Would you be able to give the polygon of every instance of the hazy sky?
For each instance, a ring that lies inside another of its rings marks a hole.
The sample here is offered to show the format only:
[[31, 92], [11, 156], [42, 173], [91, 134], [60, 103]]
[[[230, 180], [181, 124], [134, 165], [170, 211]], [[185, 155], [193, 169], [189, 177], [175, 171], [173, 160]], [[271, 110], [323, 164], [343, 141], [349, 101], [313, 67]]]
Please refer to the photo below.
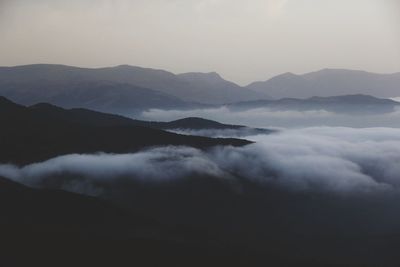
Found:
[[302, 73], [324, 68], [341, 68], [360, 69], [377, 72], [400, 72], [400, 0], [121, 0], [0, 0], [0, 65], [14, 65], [34, 63], [56, 63], [92, 67], [126, 64], [166, 69], [176, 73], [192, 71], [216, 71], [226, 78], [244, 84], [256, 80], [264, 80], [282, 72]]

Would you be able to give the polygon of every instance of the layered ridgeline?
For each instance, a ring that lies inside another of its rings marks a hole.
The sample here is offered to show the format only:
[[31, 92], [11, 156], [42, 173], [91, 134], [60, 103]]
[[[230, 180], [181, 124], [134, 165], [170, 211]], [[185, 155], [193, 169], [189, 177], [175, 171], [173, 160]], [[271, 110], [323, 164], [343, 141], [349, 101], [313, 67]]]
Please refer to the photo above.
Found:
[[[176, 75], [167, 71], [143, 68], [124, 65], [115, 67], [93, 69], [81, 68], [59, 65], [47, 65], [42, 64], [11, 67], [0, 67], [0, 94], [19, 104], [32, 105], [43, 102], [49, 103], [66, 108], [85, 108], [108, 113], [121, 114], [127, 116], [139, 116], [143, 110], [158, 109], [166, 110], [175, 109], [179, 110], [211, 108], [234, 103], [260, 101], [248, 104], [256, 106], [267, 106], [275, 108], [300, 110], [310, 108], [321, 108], [329, 111], [333, 109], [341, 110], [341, 105], [346, 106], [345, 110], [351, 111], [350, 105], [368, 110], [369, 105], [382, 107], [387, 104], [383, 109], [389, 109], [393, 103], [379, 103], [366, 95], [382, 98], [396, 97], [400, 95], [400, 74], [377, 74], [360, 71], [326, 69], [321, 71], [300, 75], [289, 73], [277, 76], [264, 82], [255, 82], [245, 88], [225, 80], [216, 73], [188, 73]], [[345, 96], [347, 97], [325, 99], [315, 98], [302, 102], [293, 98], [331, 97], [333, 96]], [[264, 100], [290, 98], [273, 102]]]
[[260, 108], [264, 108], [273, 111], [315, 111], [322, 110], [334, 113], [341, 114], [366, 115], [381, 114], [390, 113], [396, 111], [400, 106], [399, 102], [389, 99], [383, 99], [361, 94], [359, 95], [348, 95], [328, 97], [313, 97], [305, 99], [288, 98], [284, 98], [277, 100], [264, 100], [240, 102], [228, 105], [231, 110], [248, 110]]
[[47, 104], [41, 104], [30, 107], [18, 105], [2, 97], [0, 101], [0, 122], [1, 126], [0, 137], [0, 162], [7, 163], [26, 163], [44, 160], [60, 155], [75, 153], [93, 153], [97, 152], [120, 153], [133, 152], [146, 147], [155, 146], [182, 145], [199, 148], [205, 148], [218, 145], [245, 145], [251, 142], [237, 139], [219, 139], [182, 135], [164, 131], [156, 128], [169, 128], [168, 124], [163, 123], [159, 124], [132, 120], [122, 117], [78, 109], [69, 111]]
[[165, 71], [124, 65], [115, 67], [93, 69], [81, 68], [59, 65], [30, 65], [15, 67], [0, 67], [0, 94], [20, 104], [30, 105], [40, 102], [46, 102], [65, 107], [84, 107], [103, 111], [122, 110], [128, 107], [132, 109], [156, 108], [181, 108], [189, 105], [193, 102], [207, 104], [219, 104], [258, 99], [267, 97], [262, 93], [258, 93], [225, 80], [216, 73], [190, 73], [178, 75]]
[[388, 98], [400, 96], [400, 73], [388, 74], [379, 74], [362, 71], [334, 69], [325, 69], [320, 71], [309, 73], [302, 75], [298, 75], [291, 73], [286, 73], [272, 78], [266, 81], [260, 82], [254, 82], [246, 87], [258, 92], [265, 93], [275, 99], [286, 98], [309, 98], [315, 96], [322, 97], [355, 94], [364, 94], [377, 97]]

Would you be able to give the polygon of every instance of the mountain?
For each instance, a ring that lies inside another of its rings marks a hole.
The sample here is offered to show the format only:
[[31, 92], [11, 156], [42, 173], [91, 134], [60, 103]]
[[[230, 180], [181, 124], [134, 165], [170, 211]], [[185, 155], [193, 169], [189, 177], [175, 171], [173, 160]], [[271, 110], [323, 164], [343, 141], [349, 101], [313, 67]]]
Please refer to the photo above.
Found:
[[239, 146], [249, 144], [248, 141], [236, 139], [215, 139], [203, 137], [180, 135], [152, 128], [140, 126], [133, 124], [125, 124], [119, 123], [107, 125], [102, 125], [94, 123], [83, 123], [75, 118], [65, 114], [60, 116], [60, 108], [46, 105], [39, 107], [29, 108], [15, 104], [4, 98], [0, 98], [0, 123], [1, 127], [0, 136], [0, 162], [6, 162], [24, 164], [48, 159], [60, 155], [75, 153], [93, 153], [97, 152], [120, 153], [126, 153], [133, 152], [146, 147], [161, 145], [184, 145], [199, 148], [205, 148], [218, 145], [230, 145]]
[[400, 107], [400, 103], [389, 99], [382, 99], [366, 95], [342, 95], [344, 96], [324, 97], [313, 97], [305, 99], [287, 98], [276, 100], [265, 100], [242, 102], [229, 105], [229, 109], [241, 110], [245, 110], [257, 108], [267, 108], [273, 110], [289, 110], [300, 111], [323, 110], [336, 113], [345, 114], [357, 114], [361, 115], [374, 114], [381, 114], [393, 112], [396, 108]]
[[383, 196], [355, 195], [340, 197], [323, 194], [286, 191], [269, 186], [265, 187], [245, 180], [237, 180], [240, 191], [232, 189], [232, 180], [203, 177], [188, 177], [167, 182], [153, 183], [134, 182], [113, 185], [114, 196], [110, 199], [93, 198], [54, 190], [28, 188], [0, 178], [0, 206], [2, 210], [2, 219], [0, 223], [0, 257], [7, 266], [42, 266], [56, 266], [71, 266], [75, 261], [80, 266], [109, 266], [113, 263], [119, 266], [235, 266], [348, 266], [398, 266], [399, 222], [398, 194], [387, 194]]
[[259, 92], [265, 93], [276, 99], [283, 98], [307, 98], [315, 96], [325, 97], [332, 96], [354, 94], [364, 94], [377, 97], [388, 98], [400, 96], [400, 73], [388, 74], [379, 74], [362, 71], [337, 69], [326, 69], [302, 75], [298, 75], [291, 73], [286, 73], [272, 78], [266, 81], [260, 82], [254, 82], [246, 87]]
[[[0, 206], [2, 213], [0, 224], [0, 257], [3, 265], [10, 266], [113, 266], [203, 266], [212, 263], [216, 266], [227, 264], [231, 266], [240, 266], [241, 257], [230, 255], [243, 255], [243, 251], [239, 251], [228, 247], [222, 247], [192, 238], [186, 233], [187, 229], [179, 229], [175, 227], [119, 207], [108, 200], [57, 190], [30, 188], [0, 177]], [[247, 257], [246, 262], [253, 261], [255, 254]]]
[[[167, 122], [147, 121], [131, 119], [123, 116], [99, 112], [87, 109], [80, 108], [66, 109], [47, 103], [39, 103], [39, 104], [27, 107], [33, 115], [53, 120], [60, 120], [67, 121], [71, 123], [77, 123], [85, 125], [100, 126], [139, 126], [165, 130], [177, 129], [192, 130], [237, 130], [247, 128], [246, 126], [224, 124], [214, 121], [196, 117], [191, 117]], [[10, 104], [15, 107], [15, 104], [5, 99], [0, 97], [0, 101], [3, 99], [5, 107]]]
[[[199, 102], [203, 103], [214, 104], [220, 104], [231, 103], [241, 101], [260, 99], [265, 99], [269, 97], [263, 93], [258, 93], [254, 91], [248, 89], [244, 89], [236, 84], [225, 80], [218, 74], [214, 72], [211, 73], [186, 73], [177, 75], [179, 79], [190, 84], [193, 91], [197, 91], [195, 99]], [[191, 99], [191, 96], [188, 97]]]
[[171, 131], [189, 135], [196, 135], [212, 137], [218, 136], [221, 137], [229, 137], [234, 136], [239, 137], [243, 137], [260, 134], [269, 134], [274, 132], [274, 130], [257, 128], [252, 128], [240, 125], [233, 125], [223, 124], [215, 121], [194, 117], [186, 118], [168, 122], [145, 121], [132, 119], [118, 115], [108, 114], [81, 108], [69, 109], [65, 109], [46, 103], [40, 103], [29, 107], [32, 113], [38, 116], [46, 117], [53, 120], [64, 120], [73, 123], [77, 123], [85, 125], [100, 126], [139, 126]]
[[[67, 90], [64, 94], [76, 95], [65, 107], [77, 106], [88, 99], [80, 99], [81, 95], [86, 93], [82, 88], [88, 87], [87, 83], [106, 83], [116, 89], [124, 84], [124, 93], [128, 94], [127, 90], [135, 89], [127, 85], [134, 86], [137, 90], [145, 88], [154, 90], [169, 95], [187, 102], [194, 102], [208, 104], [221, 104], [265, 98], [264, 94], [247, 89], [225, 80], [215, 73], [190, 73], [178, 75], [165, 71], [124, 65], [113, 67], [95, 69], [71, 67], [70, 66], [40, 64], [12, 67], [0, 67], [0, 94], [22, 104], [34, 104], [33, 101], [40, 102], [48, 102], [61, 105], [60, 98], [65, 97], [58, 94], [58, 87], [64, 91], [70, 87], [80, 89], [78, 94]], [[89, 92], [101, 100], [99, 105], [109, 104], [106, 100], [110, 96], [123, 99], [128, 103], [135, 97], [125, 99], [119, 92], [112, 93], [108, 90], [99, 92], [95, 88]], [[146, 103], [148, 96], [138, 97], [131, 105], [142, 102]], [[93, 106], [83, 106], [81, 107], [93, 108]], [[25, 102], [19, 101], [21, 97]], [[55, 99], [49, 99], [49, 95]]]
[[214, 121], [201, 118], [193, 117], [189, 117], [191, 118], [186, 118], [173, 121], [164, 123], [157, 122], [153, 123], [154, 127], [164, 129], [198, 129], [196, 130], [205, 129], [222, 129], [220, 130], [227, 129], [239, 129], [244, 127], [246, 126], [236, 125], [230, 125], [224, 124]]
[[[127, 226], [123, 221], [132, 223], [131, 219], [128, 213], [105, 201], [92, 197], [56, 190], [43, 190], [31, 188], [25, 186], [0, 177], [0, 206], [2, 211], [1, 232], [6, 226], [15, 228], [17, 227], [24, 228], [35, 227], [52, 232], [51, 227], [56, 228], [60, 231], [67, 226], [72, 228], [74, 226], [83, 230], [96, 232], [117, 224]], [[151, 220], [141, 220], [137, 219], [138, 225], [152, 224]], [[119, 232], [115, 230], [115, 235]]]
[[20, 104], [27, 105], [31, 105], [42, 102], [52, 103], [52, 104], [67, 108], [81, 107], [106, 112], [121, 114], [132, 115], [144, 110], [152, 108], [159, 108], [168, 109], [177, 108], [182, 109], [194, 106], [175, 97], [155, 90], [142, 88], [137, 86], [124, 83], [120, 83], [103, 81], [83, 81], [79, 82], [75, 81], [58, 82], [54, 81], [35, 81], [23, 83], [16, 82], [10, 83], [5, 83], [0, 78], [0, 94]]

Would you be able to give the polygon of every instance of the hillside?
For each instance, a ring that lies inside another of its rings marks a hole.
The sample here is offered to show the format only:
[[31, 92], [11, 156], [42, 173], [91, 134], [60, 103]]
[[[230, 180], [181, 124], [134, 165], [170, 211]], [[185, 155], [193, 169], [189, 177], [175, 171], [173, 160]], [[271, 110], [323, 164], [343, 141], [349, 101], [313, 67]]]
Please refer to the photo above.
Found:
[[199, 148], [205, 148], [218, 145], [245, 145], [251, 142], [235, 139], [217, 139], [180, 135], [156, 129], [130, 124], [100, 125], [96, 123], [84, 123], [70, 119], [68, 115], [64, 118], [58, 115], [58, 108], [47, 108], [45, 112], [40, 111], [36, 108], [29, 108], [15, 104], [4, 98], [0, 98], [0, 122], [2, 129], [0, 133], [0, 162], [25, 163], [40, 161], [59, 155], [75, 153], [92, 153], [96, 152], [123, 153], [133, 152], [146, 147], [161, 145], [184, 145]]

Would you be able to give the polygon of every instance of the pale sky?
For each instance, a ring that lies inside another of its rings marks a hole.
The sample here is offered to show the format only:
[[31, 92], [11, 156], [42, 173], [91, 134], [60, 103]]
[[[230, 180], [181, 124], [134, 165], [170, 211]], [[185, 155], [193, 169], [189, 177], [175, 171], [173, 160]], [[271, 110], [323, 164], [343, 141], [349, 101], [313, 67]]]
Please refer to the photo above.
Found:
[[164, 69], [177, 73], [193, 71], [207, 72], [216, 71], [225, 78], [243, 85], [256, 80], [265, 80], [275, 75], [286, 72], [303, 73], [325, 68], [361, 69], [374, 72], [389, 73], [400, 71], [400, 0], [122, 0], [0, 0], [0, 65], [7, 66], [36, 63], [54, 63], [88, 67], [98, 67], [125, 64]]

